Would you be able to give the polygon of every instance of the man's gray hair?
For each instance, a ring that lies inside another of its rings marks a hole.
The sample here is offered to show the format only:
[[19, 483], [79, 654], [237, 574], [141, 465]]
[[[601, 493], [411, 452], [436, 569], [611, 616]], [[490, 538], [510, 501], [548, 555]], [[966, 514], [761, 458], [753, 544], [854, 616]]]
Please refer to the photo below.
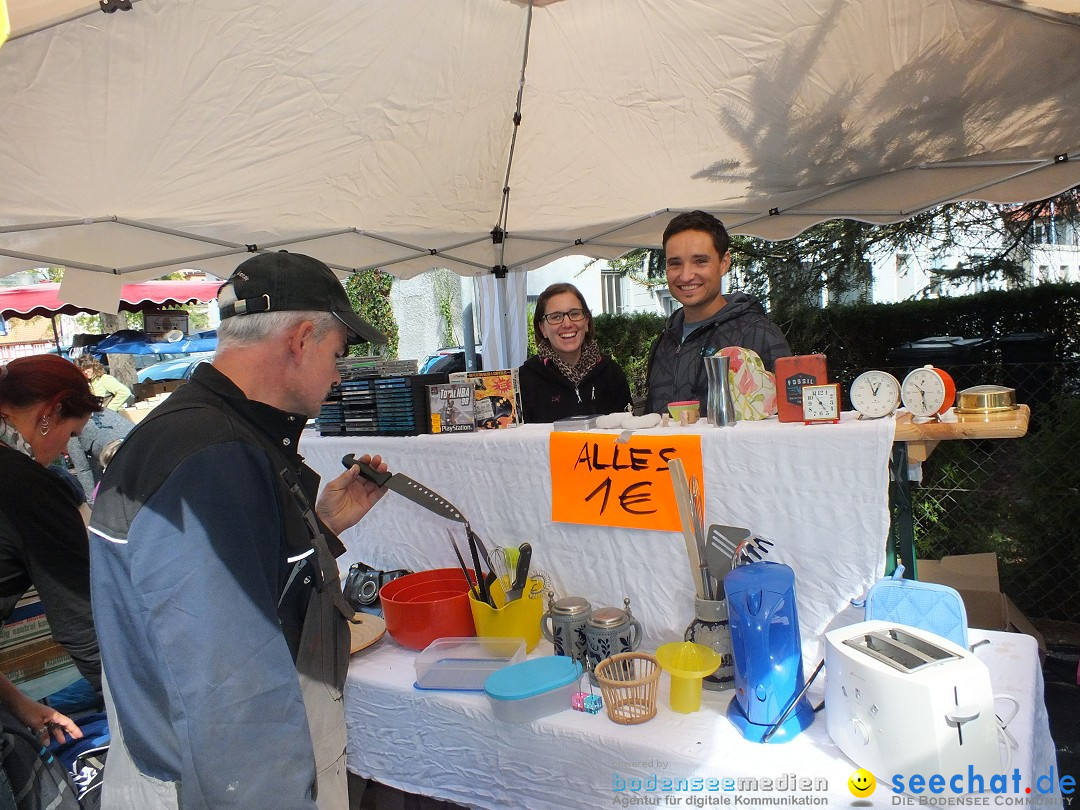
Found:
[[[333, 313], [317, 311], [276, 311], [233, 316], [222, 320], [217, 328], [218, 344], [218, 351], [257, 343], [288, 331], [303, 321], [311, 321], [314, 326], [314, 338], [321, 341], [335, 326], [343, 326], [342, 322]], [[218, 306], [234, 303], [236, 298], [231, 285], [225, 285], [221, 290], [218, 297]]]

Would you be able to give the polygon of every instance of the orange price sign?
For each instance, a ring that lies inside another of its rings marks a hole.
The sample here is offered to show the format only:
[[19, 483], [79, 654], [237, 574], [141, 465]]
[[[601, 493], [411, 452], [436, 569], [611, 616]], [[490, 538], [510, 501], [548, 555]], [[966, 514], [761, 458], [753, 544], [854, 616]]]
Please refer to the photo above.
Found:
[[703, 481], [700, 436], [695, 434], [672, 436], [632, 435], [626, 443], [617, 443], [618, 434], [557, 432], [550, 435], [549, 449], [552, 490], [552, 521], [558, 522], [680, 532], [681, 524], [668, 469], [668, 459], [682, 458], [687, 476], [696, 475]]

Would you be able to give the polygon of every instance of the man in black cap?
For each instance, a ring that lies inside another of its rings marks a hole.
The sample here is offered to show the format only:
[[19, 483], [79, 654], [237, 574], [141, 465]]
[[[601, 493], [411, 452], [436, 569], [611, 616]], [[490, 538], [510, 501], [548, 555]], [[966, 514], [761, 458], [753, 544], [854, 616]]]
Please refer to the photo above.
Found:
[[[104, 475], [91, 524], [92, 596], [107, 682], [106, 695], [113, 737], [105, 778], [102, 806], [113, 808], [235, 807], [300, 809], [347, 808], [344, 755], [346, 739], [341, 696], [350, 652], [347, 619], [353, 612], [343, 598], [335, 558], [345, 550], [336, 535], [356, 523], [386, 491], [361, 479], [355, 466], [329, 483], [316, 504], [319, 479], [296, 452], [301, 432], [339, 378], [336, 362], [353, 342], [385, 342], [385, 337], [355, 314], [341, 285], [328, 266], [306, 255], [282, 252], [257, 255], [241, 264], [219, 291], [218, 350], [212, 363], [199, 366], [190, 380], [132, 430]], [[384, 472], [380, 457], [360, 457]]]

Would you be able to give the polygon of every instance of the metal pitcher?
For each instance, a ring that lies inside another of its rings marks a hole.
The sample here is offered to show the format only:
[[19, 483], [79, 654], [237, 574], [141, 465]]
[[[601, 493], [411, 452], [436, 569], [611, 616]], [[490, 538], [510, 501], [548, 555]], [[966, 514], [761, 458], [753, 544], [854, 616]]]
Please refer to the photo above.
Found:
[[726, 426], [733, 425], [736, 421], [736, 414], [731, 389], [729, 370], [729, 359], [726, 355], [715, 354], [703, 358], [705, 365], [708, 385], [707, 396], [707, 423], [717, 426]]

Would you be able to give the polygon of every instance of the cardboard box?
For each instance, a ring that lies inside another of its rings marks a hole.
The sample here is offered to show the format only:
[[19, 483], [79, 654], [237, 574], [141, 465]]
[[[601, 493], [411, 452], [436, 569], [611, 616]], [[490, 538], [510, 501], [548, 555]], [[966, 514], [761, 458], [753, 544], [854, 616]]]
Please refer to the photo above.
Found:
[[1041, 659], [1045, 659], [1046, 645], [1042, 635], [1009, 597], [1000, 591], [997, 557], [995, 553], [980, 553], [976, 554], [946, 556], [940, 560], [917, 560], [918, 580], [946, 585], [956, 589], [960, 593], [965, 605], [969, 627], [983, 629], [1019, 632], [1033, 636], [1038, 643]]
[[172, 392], [186, 382], [186, 380], [175, 380], [153, 381], [142, 383], [136, 383], [134, 386], [134, 392], [137, 400], [146, 400], [160, 394]]

